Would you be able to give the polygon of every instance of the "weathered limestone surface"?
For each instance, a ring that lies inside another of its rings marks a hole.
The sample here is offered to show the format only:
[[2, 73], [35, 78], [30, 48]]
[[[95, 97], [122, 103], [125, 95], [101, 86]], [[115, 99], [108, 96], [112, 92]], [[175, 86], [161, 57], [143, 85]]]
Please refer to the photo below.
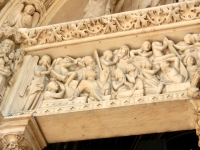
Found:
[[[200, 5], [199, 1], [186, 2], [167, 5], [117, 14], [112, 14], [114, 9], [109, 6], [109, 15], [83, 20], [35, 28], [28, 28], [37, 26], [48, 21], [42, 17], [49, 10], [51, 14], [53, 7], [60, 7], [62, 2], [42, 1], [40, 7], [46, 9], [39, 11], [39, 1], [32, 2], [26, 2], [12, 3], [12, 7], [17, 9], [19, 16], [7, 11], [3, 14], [4, 27], [0, 29], [1, 44], [0, 52], [0, 95], [2, 100], [0, 108], [3, 116], [0, 116], [0, 148], [11, 148], [15, 146], [22, 149], [24, 144], [31, 149], [42, 149], [48, 143], [111, 137], [160, 132], [165, 132], [183, 130], [196, 129], [199, 137], [199, 101], [200, 93], [199, 89], [200, 45], [199, 11]], [[22, 16], [29, 18], [25, 23]]]

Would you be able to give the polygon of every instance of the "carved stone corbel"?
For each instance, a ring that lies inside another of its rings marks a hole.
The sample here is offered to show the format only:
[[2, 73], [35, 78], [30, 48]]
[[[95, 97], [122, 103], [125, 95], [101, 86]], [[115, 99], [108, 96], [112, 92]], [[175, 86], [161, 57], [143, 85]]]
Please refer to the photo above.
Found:
[[3, 150], [41, 150], [46, 146], [46, 142], [43, 136], [40, 131], [36, 122], [33, 117], [13, 118], [3, 118], [1, 114], [0, 117], [0, 149]]

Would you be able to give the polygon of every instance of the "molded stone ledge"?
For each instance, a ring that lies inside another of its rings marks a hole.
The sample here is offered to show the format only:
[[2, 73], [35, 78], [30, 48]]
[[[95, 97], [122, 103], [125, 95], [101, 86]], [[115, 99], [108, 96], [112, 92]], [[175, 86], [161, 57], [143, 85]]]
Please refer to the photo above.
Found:
[[25, 111], [14, 113], [12, 113], [8, 115], [9, 117], [14, 116], [25, 116], [30, 115], [37, 116], [54, 114], [58, 114], [74, 112], [84, 111], [100, 109], [104, 109], [116, 107], [130, 106], [134, 105], [147, 104], [161, 102], [173, 101], [182, 100], [188, 100], [189, 98], [187, 94], [187, 91], [177, 91], [179, 92], [168, 93], [156, 95], [140, 96], [136, 96], [132, 98], [126, 98], [114, 100], [110, 100], [98, 102], [85, 103], [81, 104], [67, 104], [67, 103], [66, 99], [56, 100], [49, 100], [43, 101], [42, 107], [39, 109], [37, 109], [29, 111]]
[[189, 2], [177, 3], [150, 8], [139, 10], [122, 13], [109, 15], [95, 18], [80, 20], [72, 22], [65, 23], [52, 25], [41, 27], [29, 29], [21, 28], [19, 30], [24, 38], [24, 47], [26, 52], [30, 51], [44, 48], [60, 46], [61, 45], [66, 45], [66, 43], [76, 43], [102, 39], [105, 37], [110, 38], [133, 34], [146, 33], [146, 32], [157, 31], [179, 27], [182, 27], [191, 25], [195, 25], [200, 23], [199, 15], [200, 11], [200, 6], [199, 1], [191, 1]]

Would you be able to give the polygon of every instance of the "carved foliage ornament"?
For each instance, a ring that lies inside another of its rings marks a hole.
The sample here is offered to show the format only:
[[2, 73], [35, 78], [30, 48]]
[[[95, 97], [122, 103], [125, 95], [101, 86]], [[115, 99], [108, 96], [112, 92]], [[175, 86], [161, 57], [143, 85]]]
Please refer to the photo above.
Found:
[[25, 138], [23, 134], [18, 134], [12, 133], [14, 134], [7, 134], [1, 137], [0, 140], [0, 149], [3, 150], [32, 150], [32, 148], [29, 141], [28, 142], [27, 138]]
[[21, 33], [24, 39], [25, 37], [24, 43], [31, 46], [31, 45], [51, 43], [71, 40], [89, 37], [106, 34], [134, 30], [151, 27], [174, 23], [184, 21], [199, 19], [200, 3], [196, 1], [186, 2], [167, 5], [148, 9], [132, 11], [133, 12], [127, 12], [119, 14], [115, 14], [111, 15], [88, 19], [56, 25], [46, 27], [42, 27], [34, 29], [21, 29]]

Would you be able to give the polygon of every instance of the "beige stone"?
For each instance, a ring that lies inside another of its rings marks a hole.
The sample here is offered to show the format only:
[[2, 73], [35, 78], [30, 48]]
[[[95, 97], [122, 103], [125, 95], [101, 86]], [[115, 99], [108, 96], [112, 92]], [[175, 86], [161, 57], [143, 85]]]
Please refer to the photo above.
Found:
[[[99, 12], [96, 12], [98, 17], [90, 16], [90, 12], [94, 12], [89, 5], [97, 4], [101, 1], [65, 1], [35, 1], [31, 2], [10, 1], [0, 13], [1, 20], [0, 37], [2, 39], [0, 53], [0, 80], [2, 101], [0, 107], [1, 112], [0, 119], [0, 150], [7, 145], [13, 146], [13, 142], [20, 148], [31, 148], [35, 150], [42, 149], [49, 143], [132, 135], [174, 131], [196, 129], [199, 137], [199, 117], [199, 99], [199, 71], [200, 59], [199, 44], [200, 40], [199, 15], [200, 2], [196, 1], [191, 1], [159, 6], [147, 8], [154, 5], [143, 6], [145, 9], [137, 10], [115, 14], [113, 9], [120, 3], [108, 0]], [[34, 11], [29, 12], [28, 26], [24, 26], [22, 16], [27, 16], [26, 7], [31, 6]], [[84, 9], [88, 3], [87, 10], [90, 18], [80, 20], [84, 15]], [[71, 22], [67, 22], [51, 25], [47, 24], [58, 23], [64, 16], [66, 21], [75, 20]], [[19, 12], [19, 18], [10, 10], [14, 8]], [[32, 20], [36, 12], [40, 14], [36, 21]], [[1, 67], [8, 70], [8, 74], [1, 71]], [[59, 21], [56, 13], [63, 15]], [[13, 20], [15, 24], [7, 24]], [[37, 28], [28, 28], [32, 26], [38, 26]], [[8, 47], [7, 52], [2, 48]], [[75, 13], [75, 8], [80, 7]], [[65, 9], [72, 6], [70, 10]]]

